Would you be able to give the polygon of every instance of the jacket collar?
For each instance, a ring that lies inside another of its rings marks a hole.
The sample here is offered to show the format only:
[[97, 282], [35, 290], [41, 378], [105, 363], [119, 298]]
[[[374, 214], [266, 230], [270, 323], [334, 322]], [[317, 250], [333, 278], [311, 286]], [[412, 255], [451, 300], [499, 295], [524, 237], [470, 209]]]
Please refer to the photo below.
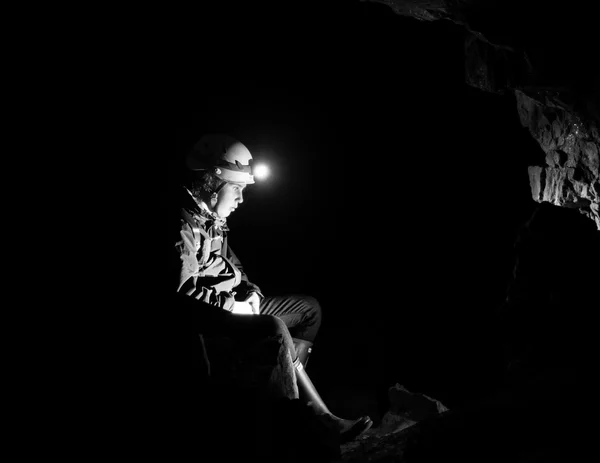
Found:
[[199, 200], [186, 188], [185, 189], [194, 202], [196, 204], [197, 208], [194, 212], [195, 215], [204, 220], [201, 221], [207, 223], [207, 228], [213, 227], [217, 230], [227, 231], [229, 230], [227, 226], [226, 219], [220, 217], [209, 209], [207, 204], [203, 201]]

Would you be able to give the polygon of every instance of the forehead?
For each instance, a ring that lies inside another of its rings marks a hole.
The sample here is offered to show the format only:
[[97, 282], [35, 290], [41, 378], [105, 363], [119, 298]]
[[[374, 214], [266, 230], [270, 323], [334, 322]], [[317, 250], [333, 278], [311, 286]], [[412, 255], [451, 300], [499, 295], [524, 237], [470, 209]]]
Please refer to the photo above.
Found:
[[240, 189], [244, 189], [246, 188], [246, 184], [245, 183], [229, 182], [227, 184], [228, 187], [239, 187]]

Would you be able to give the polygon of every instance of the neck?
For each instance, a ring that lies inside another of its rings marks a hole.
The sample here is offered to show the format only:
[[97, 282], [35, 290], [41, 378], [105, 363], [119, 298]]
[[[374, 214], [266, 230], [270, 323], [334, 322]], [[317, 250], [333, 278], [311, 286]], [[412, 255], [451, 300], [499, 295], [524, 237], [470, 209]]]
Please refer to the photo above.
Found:
[[210, 205], [210, 202], [203, 199], [201, 195], [197, 194], [194, 194], [194, 190], [190, 190], [188, 187], [186, 190], [194, 200], [199, 207], [210, 215], [215, 221], [223, 224], [226, 223], [226, 219], [219, 216], [217, 214]]

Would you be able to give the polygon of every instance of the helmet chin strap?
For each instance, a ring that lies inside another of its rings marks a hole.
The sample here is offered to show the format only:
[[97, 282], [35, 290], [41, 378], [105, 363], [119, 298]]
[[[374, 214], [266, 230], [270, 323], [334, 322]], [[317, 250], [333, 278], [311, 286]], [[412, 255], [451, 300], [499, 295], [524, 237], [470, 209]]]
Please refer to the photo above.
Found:
[[225, 181], [213, 191], [210, 196], [210, 208], [212, 212], [216, 214], [216, 210], [215, 212], [214, 208], [216, 205], [219, 191], [225, 186], [228, 182]]
[[216, 199], [211, 197], [211, 199], [210, 204], [203, 200], [200, 204], [201, 208], [202, 208], [212, 216], [215, 220], [219, 221], [223, 221], [226, 219], [221, 218], [217, 213], [214, 207], [216, 204]]
[[211, 196], [209, 205], [210, 207], [211, 212], [216, 213], [216, 211], [214, 210], [217, 203], [217, 193], [213, 193]]
[[229, 182], [224, 181], [224, 182], [212, 192], [210, 196], [211, 202], [211, 207], [212, 205], [212, 201], [217, 199], [218, 197], [218, 195], [219, 191]]

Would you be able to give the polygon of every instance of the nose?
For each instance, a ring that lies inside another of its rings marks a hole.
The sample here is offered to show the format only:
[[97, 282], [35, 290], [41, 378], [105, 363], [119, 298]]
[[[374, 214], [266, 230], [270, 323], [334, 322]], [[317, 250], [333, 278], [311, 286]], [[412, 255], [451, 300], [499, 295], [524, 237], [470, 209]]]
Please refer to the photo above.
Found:
[[240, 204], [243, 203], [244, 199], [243, 198], [243, 193], [241, 190], [239, 193], [239, 197], [238, 201]]

